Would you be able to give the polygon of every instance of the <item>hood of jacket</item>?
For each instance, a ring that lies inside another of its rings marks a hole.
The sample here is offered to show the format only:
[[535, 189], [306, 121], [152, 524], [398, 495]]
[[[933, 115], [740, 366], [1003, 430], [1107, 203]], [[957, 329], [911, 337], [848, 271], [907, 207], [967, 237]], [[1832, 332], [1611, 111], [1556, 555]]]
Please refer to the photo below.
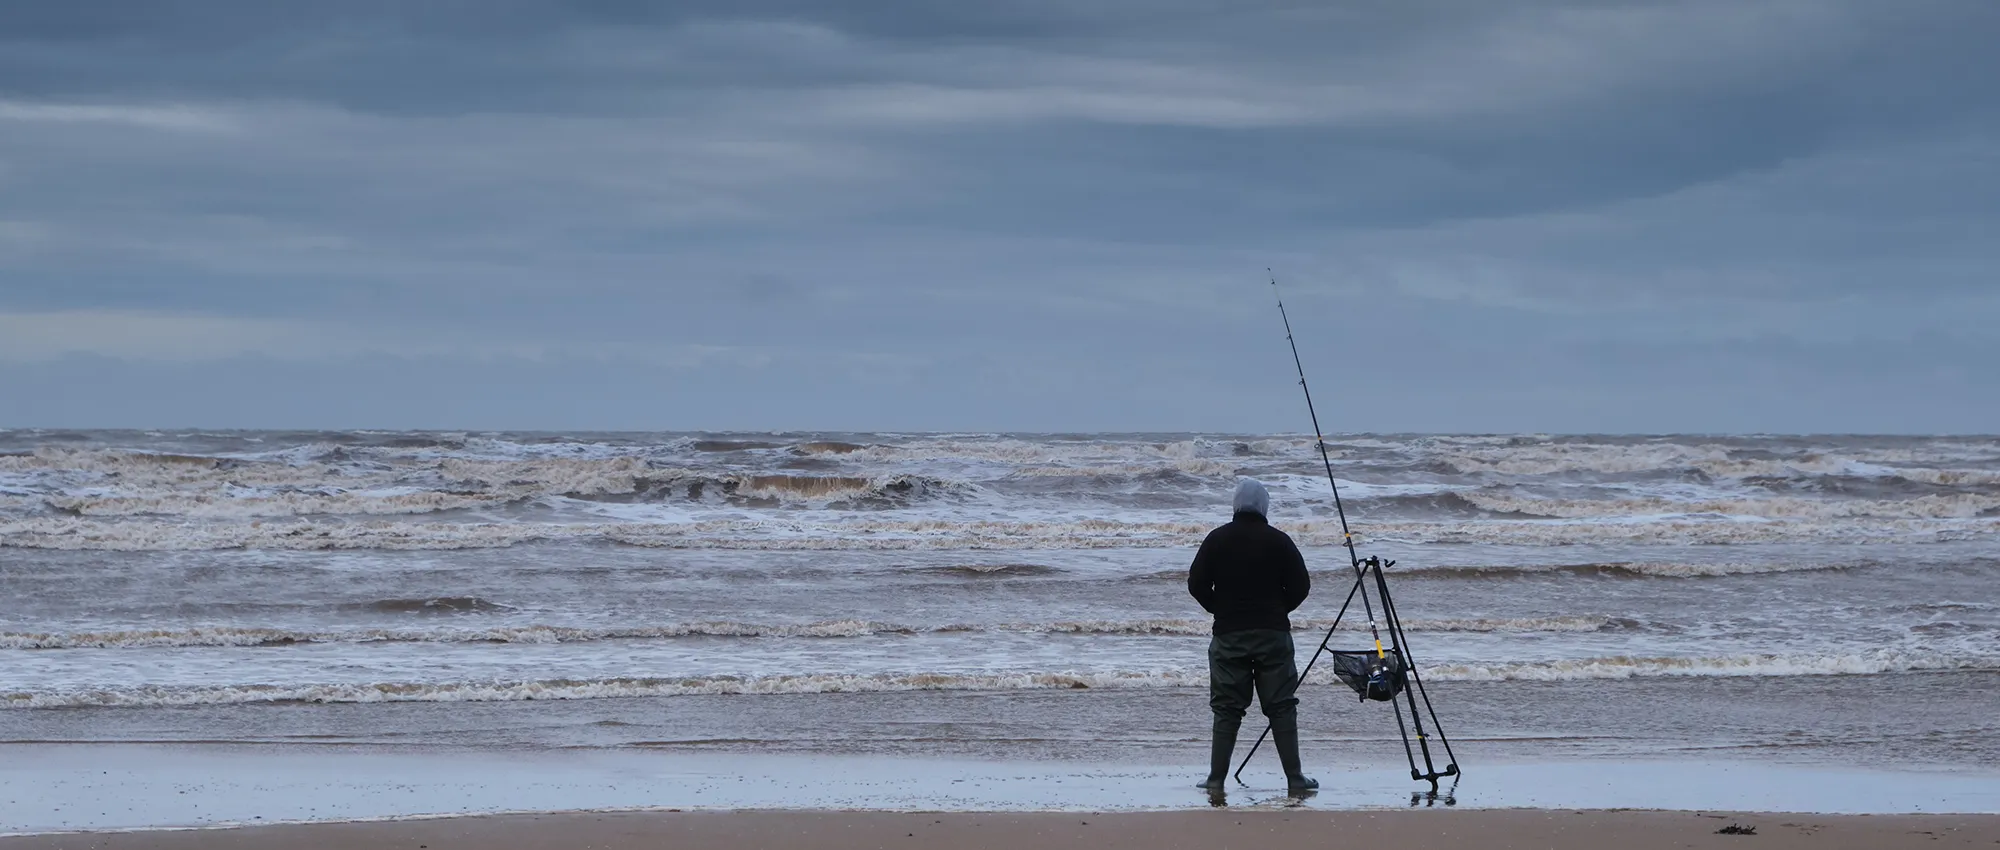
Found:
[[1232, 501], [1233, 513], [1252, 513], [1268, 518], [1270, 499], [1267, 487], [1255, 479], [1245, 478], [1239, 482]]

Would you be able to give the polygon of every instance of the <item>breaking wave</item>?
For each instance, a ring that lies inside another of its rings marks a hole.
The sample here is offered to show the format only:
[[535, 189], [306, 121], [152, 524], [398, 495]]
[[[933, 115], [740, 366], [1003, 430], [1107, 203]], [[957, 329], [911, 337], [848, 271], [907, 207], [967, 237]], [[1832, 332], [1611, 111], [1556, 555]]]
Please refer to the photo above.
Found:
[[1857, 565], [1836, 563], [1684, 563], [1662, 562], [1609, 562], [1550, 565], [1519, 565], [1414, 567], [1408, 572], [1422, 576], [1478, 578], [1493, 576], [1556, 574], [1622, 576], [1652, 578], [1692, 578], [1822, 571], [1850, 570]]
[[[1234, 474], [1257, 474], [1292, 511], [1282, 525], [1307, 545], [1338, 542], [1311, 439], [1284, 435], [1261, 438], [847, 434], [485, 435], [372, 432], [265, 432], [68, 435], [8, 431], [0, 445], [25, 451], [0, 455], [0, 547], [115, 550], [491, 548], [536, 541], [574, 540], [668, 548], [810, 549], [1078, 549], [1189, 545], [1206, 532]], [[1715, 438], [1345, 437], [1333, 439], [1343, 489], [1362, 535], [1411, 543], [1610, 544], [1722, 544], [1837, 540], [1920, 544], [2000, 535], [2000, 440], [1880, 438]]]
[[509, 612], [518, 610], [510, 606], [477, 597], [429, 597], [427, 598], [387, 599], [361, 604], [357, 607], [375, 613], [415, 613], [419, 614]]
[[[1475, 580], [1557, 575], [1577, 575], [1640, 578], [1701, 578], [1859, 569], [1869, 565], [1860, 563], [1784, 562], [1697, 563], [1665, 562], [1593, 562], [1589, 563], [1557, 564], [1430, 565], [1399, 563], [1389, 572], [1413, 577]], [[1353, 575], [1346, 567], [1314, 568], [1312, 580], [1333, 585], [1351, 582]], [[1170, 569], [1133, 576], [1126, 580], [1171, 582], [1184, 582], [1187, 577], [1186, 569]]]
[[1624, 499], [1542, 499], [1489, 490], [1468, 490], [1457, 494], [1466, 502], [1497, 515], [1559, 519], [1598, 519], [1705, 514], [1738, 517], [1805, 519], [1948, 519], [1985, 517], [2000, 509], [2000, 495], [1948, 494], [1893, 500], [1832, 500], [1777, 497], [1685, 500], [1658, 498]]
[[1193, 672], [956, 674], [952, 673], [775, 675], [756, 677], [727, 677], [572, 679], [511, 682], [323, 684], [311, 685], [248, 685], [193, 687], [142, 687], [37, 693], [0, 693], [0, 706], [15, 708], [54, 708], [96, 706], [176, 706], [284, 702], [339, 703], [524, 701], [738, 694], [798, 694], [942, 690], [977, 691], [1206, 686], [1206, 672]]
[[[316, 643], [491, 643], [546, 644], [695, 637], [845, 638], [932, 633], [1018, 633], [1133, 636], [1208, 636], [1212, 620], [1161, 617], [1157, 619], [974, 624], [914, 625], [862, 620], [844, 620], [797, 624], [766, 624], [728, 621], [713, 621], [625, 627], [578, 627], [543, 625], [417, 629], [373, 628], [318, 630], [232, 627], [86, 632], [0, 632], [0, 649], [26, 650], [197, 647], [272, 647]], [[1630, 624], [1607, 616], [1565, 616], [1536, 618], [1405, 620], [1406, 632], [1591, 632]], [[442, 612], [468, 610], [513, 610], [474, 598], [467, 600], [408, 600], [385, 611]], [[1332, 625], [1328, 620], [1300, 620], [1293, 625], [1296, 631], [1321, 631]], [[1366, 631], [1366, 624], [1353, 617], [1342, 622], [1343, 630]]]
[[1431, 446], [1431, 455], [1447, 469], [1464, 474], [1494, 473], [1517, 476], [1691, 474], [1713, 479], [1776, 478], [1804, 478], [1841, 475], [1900, 476], [1915, 481], [1951, 485], [2000, 483], [2000, 470], [1937, 468], [1937, 464], [1990, 462], [2000, 457], [1991, 444], [1954, 446], [1947, 442], [1921, 448], [1859, 445], [1780, 452], [1714, 443], [1648, 442], [1644, 443], [1592, 442], [1540, 443], [1522, 438], [1505, 438], [1496, 445], [1468, 445], [1463, 441], [1439, 441]]
[[918, 628], [858, 620], [802, 624], [759, 624], [716, 621], [653, 626], [592, 628], [539, 625], [505, 626], [477, 629], [400, 629], [378, 628], [331, 630], [215, 627], [172, 630], [138, 630], [70, 633], [0, 633], [0, 649], [40, 649], [281, 646], [309, 643], [494, 643], [545, 644], [706, 636], [731, 637], [858, 637], [878, 634], [954, 630], [951, 626]]
[[916, 568], [912, 573], [945, 575], [970, 578], [1007, 578], [1051, 576], [1065, 574], [1064, 570], [1056, 567], [1034, 564], [974, 564], [970, 565], [952, 565]]
[[772, 449], [783, 447], [781, 443], [747, 440], [697, 440], [690, 444], [691, 449], [698, 452], [733, 452]]
[[[0, 522], [0, 548], [130, 551], [177, 551], [245, 548], [283, 550], [434, 550], [500, 548], [532, 542], [581, 541], [659, 548], [777, 550], [994, 550], [1183, 547], [1196, 545], [1213, 526], [1209, 521], [1165, 522], [1082, 520], [1074, 522], [924, 519], [787, 520], [783, 517], [662, 522], [556, 523], [512, 522], [315, 521], [299, 518], [247, 523], [192, 524], [148, 519], [104, 521], [70, 517], [37, 517]], [[1964, 541], [2000, 536], [2000, 516], [1950, 520], [1896, 519], [1864, 523], [1798, 520], [1761, 522], [1676, 519], [1627, 523], [1496, 521], [1367, 523], [1355, 536], [1357, 542], [1380, 539], [1409, 543], [1497, 543], [1544, 546], [1591, 544], [1741, 544], [1774, 542], [1925, 543]], [[1318, 520], [1288, 525], [1287, 530], [1304, 546], [1334, 546], [1342, 540], [1337, 523]]]
[[250, 459], [175, 455], [104, 449], [43, 449], [28, 455], [0, 456], [0, 472], [30, 475], [37, 486], [8, 495], [19, 497], [40, 489], [39, 501], [55, 512], [82, 517], [172, 516], [206, 519], [240, 519], [324, 515], [398, 515], [493, 507], [552, 497], [612, 501], [714, 501], [741, 506], [898, 506], [927, 498], [962, 496], [977, 491], [974, 484], [911, 473], [880, 475], [807, 475], [776, 472], [721, 472], [659, 466], [639, 455], [518, 459], [430, 458], [384, 463], [328, 462], [325, 452], [288, 451], [283, 458]]
[[587, 501], [638, 502], [682, 501], [698, 503], [711, 500], [742, 507], [818, 506], [897, 506], [928, 498], [966, 496], [978, 490], [974, 484], [915, 474], [877, 476], [819, 475], [776, 473], [730, 475], [656, 471], [633, 478], [630, 487], [542, 494]]
[[895, 443], [856, 444], [852, 443], [814, 443], [798, 446], [799, 451], [824, 452], [826, 446], [836, 447], [835, 453], [854, 456], [850, 459], [902, 462], [941, 460], [978, 460], [1025, 466], [1087, 466], [1108, 461], [1126, 464], [1154, 462], [1201, 462], [1223, 457], [1249, 453], [1236, 451], [1237, 442], [1197, 438], [1161, 441], [1106, 439], [1058, 439], [1042, 440], [1005, 437], [927, 437]]
[[1221, 461], [1193, 458], [1178, 458], [1147, 464], [1099, 465], [1041, 465], [1025, 466], [1011, 471], [1016, 476], [1041, 478], [1126, 479], [1170, 473], [1177, 473], [1198, 478], [1226, 479], [1239, 473], [1236, 464]]
[[[1171, 669], [1146, 671], [961, 673], [941, 672], [664, 677], [421, 683], [417, 682], [104, 688], [0, 693], [0, 706], [19, 709], [97, 706], [172, 706], [288, 702], [349, 703], [563, 700], [733, 694], [796, 694], [919, 691], [1007, 691], [1069, 689], [1199, 688], [1208, 686], [1206, 669]], [[1951, 655], [1919, 651], [1882, 650], [1874, 652], [1824, 655], [1743, 655], [1700, 657], [1610, 657], [1529, 663], [1440, 665], [1423, 671], [1427, 682], [1555, 681], [1668, 677], [1813, 676], [2000, 669], [2000, 657]], [[1333, 681], [1331, 672], [1314, 671], [1309, 683], [1322, 686]]]
[[50, 496], [43, 503], [57, 512], [84, 517], [174, 516], [204, 519], [229, 519], [323, 515], [354, 515], [373, 516], [428, 513], [489, 507], [516, 501], [513, 497], [464, 494], [431, 491], [335, 493], [282, 492], [245, 496], [206, 494]]
[[816, 441], [798, 444], [791, 448], [798, 453], [810, 455], [824, 454], [839, 455], [845, 455], [866, 450], [870, 447], [860, 444], [841, 441]]
[[[1114, 518], [1146, 537], [1173, 516], [1224, 497], [1229, 477], [1255, 473], [1289, 501], [1321, 514], [1326, 508], [1310, 440], [1301, 438], [1012, 437], [992, 435], [651, 435], [576, 437], [323, 432], [152, 435], [129, 446], [90, 445], [96, 438], [22, 435], [24, 453], [0, 454], [0, 519], [269, 520], [414, 517], [478, 511], [481, 519], [713, 519], [726, 512], [798, 508], [910, 511], [917, 523], [951, 508], [979, 507], [997, 521], [1058, 505]], [[1425, 542], [1458, 542], [1454, 524], [1508, 533], [1529, 544], [1671, 539], [1674, 521], [1792, 523], [1779, 531], [1702, 529], [1693, 542], [1753, 542], [1818, 532], [1799, 523], [2000, 519], [2000, 449], [1981, 441], [1699, 439], [1634, 442], [1491, 437], [1336, 438], [1344, 490], [1365, 516], [1364, 531]], [[574, 535], [571, 530], [534, 528], [498, 534], [415, 528], [388, 532], [387, 548], [452, 548], [432, 533], [464, 534], [470, 547]], [[281, 541], [253, 531], [180, 524], [220, 539], [213, 546], [293, 546], [320, 533], [293, 525]], [[1648, 532], [1558, 530], [1496, 524], [1517, 521], [1647, 525]], [[65, 545], [32, 528], [8, 528], [0, 545]], [[75, 528], [103, 541], [135, 531]], [[634, 512], [627, 503], [660, 508]]]
[[1963, 656], [1923, 650], [1887, 649], [1843, 654], [1754, 654], [1696, 657], [1649, 657], [1619, 656], [1501, 664], [1446, 664], [1424, 671], [1424, 678], [1441, 681], [1554, 681], [1684, 676], [1754, 676], [1861, 675], [1906, 672], [2000, 669], [2000, 656]]

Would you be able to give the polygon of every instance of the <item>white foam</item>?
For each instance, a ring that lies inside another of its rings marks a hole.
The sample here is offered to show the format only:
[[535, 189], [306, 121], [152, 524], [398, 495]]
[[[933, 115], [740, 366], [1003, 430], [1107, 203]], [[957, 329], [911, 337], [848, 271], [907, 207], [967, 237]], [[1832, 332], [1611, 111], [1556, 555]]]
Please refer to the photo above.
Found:
[[[1517, 618], [1412, 619], [1401, 621], [1406, 631], [1434, 632], [1597, 632], [1612, 625], [1613, 618], [1597, 615]], [[1357, 624], [1348, 626], [1357, 630], [1364, 627]]]
[[330, 494], [291, 492], [236, 496], [227, 494], [157, 495], [52, 496], [44, 500], [48, 506], [80, 516], [103, 517], [166, 515], [200, 519], [236, 519], [314, 515], [356, 515], [371, 516], [425, 513], [496, 506], [513, 500], [505, 496], [482, 496], [399, 488], [395, 489]]
[[1541, 565], [1522, 565], [1506, 564], [1486, 566], [1443, 565], [1439, 566], [1416, 565], [1407, 568], [1408, 572], [1419, 574], [1439, 574], [1498, 575], [1572, 572], [1577, 573], [1614, 573], [1657, 578], [1683, 578], [1751, 575], [1851, 569], [1852, 564], [1805, 561], [1783, 562], [1617, 562]]
[[[1146, 635], [1205, 636], [1211, 633], [1212, 620], [1191, 618], [916, 625], [854, 619], [805, 623], [765, 623], [714, 621], [611, 627], [588, 627], [530, 624], [478, 628], [446, 627], [417, 629], [373, 628], [315, 630], [249, 627], [201, 627], [178, 629], [133, 629], [77, 632], [0, 632], [0, 649], [16, 650], [265, 646], [298, 643], [373, 643], [380, 642], [548, 644], [619, 640], [706, 637], [850, 638], [889, 634], [956, 633], [970, 632], [1141, 636]], [[1601, 616], [1526, 618], [1406, 620], [1404, 629], [1415, 632], [1590, 632], [1606, 627], [1611, 619]], [[1318, 631], [1330, 627], [1331, 620], [1296, 620], [1295, 630]], [[1346, 630], [1366, 630], [1366, 624], [1354, 617], [1342, 622]]]
[[[1206, 688], [1209, 679], [1205, 668], [1114, 671], [1030, 671], [985, 673], [931, 672], [672, 677], [460, 682], [386, 682], [374, 683], [95, 688], [0, 693], [0, 707], [171, 706], [283, 702], [383, 703], [392, 702], [474, 702], [587, 699], [735, 694], [752, 695], [921, 691], [1009, 691], [1059, 689]], [[1423, 679], [1436, 682], [1563, 681], [1666, 677], [1709, 677], [1855, 675], [1935, 671], [2000, 670], [2000, 656], [1960, 656], [1927, 651], [1887, 649], [1849, 654], [1754, 654], [1696, 657], [1644, 657], [1624, 656], [1509, 663], [1453, 663], [1424, 668]], [[1314, 670], [1312, 683], [1334, 683], [1333, 673]]]
[[1664, 562], [1628, 562], [1604, 565], [1607, 570], [1625, 572], [1641, 576], [1679, 578], [1774, 574], [1778, 573], [1823, 571], [1848, 569], [1848, 565], [1835, 563], [1791, 562], [1748, 562], [1686, 563]]
[[1565, 443], [1441, 447], [1438, 453], [1441, 460], [1465, 473], [1482, 472], [1516, 475], [1539, 476], [1569, 473], [1632, 474], [1693, 468], [1715, 477], [1737, 478], [1768, 475], [1839, 474], [1851, 470], [1854, 460], [1831, 455], [1810, 453], [1782, 460], [1743, 460], [1731, 458], [1731, 447], [1717, 444], [1645, 443], [1635, 444]]
[[1174, 468], [1194, 474], [1226, 475], [1233, 471], [1233, 444], [1200, 438], [1160, 442], [1112, 439], [1042, 441], [1000, 437], [977, 438], [930, 436], [893, 443], [874, 443], [856, 448], [844, 443], [834, 452], [807, 451], [851, 463], [904, 464], [934, 462], [961, 463], [972, 462], [997, 464], [1021, 469], [1084, 468], [1103, 466], [1124, 470]]
[[[1606, 616], [1584, 615], [1555, 617], [1410, 619], [1403, 621], [1404, 630], [1412, 632], [1593, 632], [1607, 628], [1613, 620]], [[1105, 620], [998, 626], [994, 630], [1089, 634], [1206, 636], [1212, 633], [1213, 620], [1204, 618], [1164, 618], [1133, 621]], [[1294, 631], [1315, 632], [1325, 630], [1334, 625], [1332, 619], [1294, 619]], [[1341, 630], [1361, 632], [1369, 628], [1357, 611], [1355, 615], [1346, 618], [1340, 622]]]
[[1832, 475], [1903, 478], [1951, 486], [2000, 483], [2000, 472], [1981, 469], [1942, 469], [1939, 464], [1990, 462], [2000, 456], [1991, 446], [1961, 445], [1939, 442], [1919, 448], [1892, 448], [1861, 445], [1829, 445], [1774, 459], [1733, 457], [1738, 448], [1714, 443], [1647, 442], [1638, 444], [1571, 442], [1540, 444], [1507, 443], [1480, 445], [1453, 440], [1437, 443], [1431, 450], [1439, 459], [1462, 472], [1533, 476], [1581, 473], [1624, 475], [1693, 469], [1718, 480], [1759, 477], [1792, 478]]
[[[1337, 543], [1310, 439], [1282, 436], [1250, 440], [1106, 438], [1081, 440], [952, 435], [866, 437], [867, 443], [804, 442], [746, 452], [699, 452], [692, 437], [661, 438], [651, 443], [523, 442], [460, 435], [437, 446], [394, 448], [316, 443], [209, 457], [114, 448], [50, 448], [0, 458], [0, 546], [76, 549], [444, 549], [507, 546], [534, 540], [592, 540], [677, 548], [854, 549], [1076, 549], [1189, 545], [1215, 524], [1228, 478], [1245, 470], [1265, 479], [1304, 522], [1280, 515], [1279, 524], [1307, 544]], [[1983, 487], [2000, 477], [1995, 470], [1921, 467], [1955, 451], [1949, 444], [1878, 448], [1861, 439], [1775, 460], [1739, 460], [1745, 442], [1547, 443], [1500, 437], [1342, 438], [1341, 451], [1388, 455], [1390, 471], [1375, 481], [1366, 465], [1342, 465], [1342, 491], [1353, 500], [1456, 494], [1478, 509], [1550, 520], [1372, 521], [1364, 502], [1353, 517], [1363, 536], [1419, 543], [1506, 542], [1536, 545], [1675, 543], [1721, 544], [1823, 540], [1911, 543], [1982, 538], [2000, 530], [2000, 492], [1937, 493], [1905, 499], [1852, 499], [1767, 495], [1728, 481], [1753, 474], [1901, 476], [1943, 487]], [[1048, 491], [1025, 480], [1045, 476], [1143, 476], [1164, 471], [1195, 477], [1184, 496], [1148, 492], [1148, 507], [1133, 506], [1128, 485], [1080, 483], [1060, 500], [1011, 493]], [[1440, 458], [1477, 473], [1564, 476], [1552, 489], [1501, 490], [1434, 472], [1408, 473], [1409, 463]], [[1721, 483], [1666, 481], [1582, 483], [1567, 472], [1674, 471], [1703, 468]], [[467, 510], [490, 522], [376, 521]], [[814, 461], [810, 471], [791, 468], [803, 454]]]
[[0, 503], [0, 510], [39, 506], [85, 517], [174, 516], [201, 519], [238, 519], [318, 515], [377, 516], [488, 508], [544, 497], [592, 498], [657, 491], [657, 498], [683, 500], [766, 500], [788, 505], [827, 506], [860, 499], [895, 500], [969, 496], [978, 489], [969, 483], [909, 474], [830, 476], [783, 473], [728, 473], [652, 467], [641, 457], [478, 460], [450, 457], [427, 464], [392, 468], [337, 467], [321, 463], [229, 462], [214, 458], [103, 451], [81, 452], [45, 451], [32, 456], [0, 457], [20, 470], [39, 467], [45, 477], [19, 483]]
[[856, 675], [833, 674], [736, 677], [647, 678], [461, 683], [381, 683], [269, 686], [255, 685], [161, 688], [150, 687], [0, 694], [0, 707], [29, 708], [100, 706], [166, 706], [285, 702], [379, 703], [390, 702], [472, 702], [650, 697], [733, 694], [791, 694], [949, 690], [999, 691], [1045, 689], [1165, 687], [1206, 685], [1206, 673], [1168, 671], [1091, 673], [1037, 672], [985, 674], [931, 673]]
[[1665, 517], [1706, 514], [1765, 519], [1973, 519], [2000, 509], [2000, 495], [1947, 494], [1895, 500], [1834, 500], [1781, 497], [1686, 499], [1650, 498], [1610, 499], [1546, 499], [1484, 489], [1459, 491], [1460, 496], [1481, 509], [1502, 513], [1517, 513], [1562, 519], [1587, 519]]
[[[1385, 498], [1440, 495], [1459, 491], [1461, 486], [1438, 483], [1393, 484], [1385, 483], [1372, 483], [1335, 478], [1342, 498], [1349, 501]], [[1331, 499], [1326, 477], [1322, 476], [1291, 474], [1266, 474], [1259, 479], [1277, 493], [1300, 499]]]
[[1238, 468], [1235, 464], [1214, 460], [1181, 458], [1164, 460], [1154, 463], [1107, 465], [1084, 465], [1072, 463], [1022, 466], [1011, 471], [1012, 475], [1027, 477], [1061, 477], [1106, 478], [1137, 477], [1165, 472], [1176, 472], [1198, 478], [1231, 479], [1237, 474]]
[[1821, 675], [1861, 675], [1904, 672], [2000, 669], [2000, 656], [1970, 656], [1911, 649], [1883, 649], [1871, 651], [1839, 654], [1751, 654], [1695, 657], [1645, 657], [1623, 656], [1495, 664], [1445, 664], [1423, 671], [1424, 678], [1439, 681], [1503, 681], [1512, 680], [1557, 681], [1679, 676], [1758, 677]]
[[[1099, 549], [1194, 546], [1214, 525], [1213, 520], [1151, 522], [1111, 520], [1044, 521], [860, 518], [803, 515], [797, 518], [718, 519], [677, 522], [543, 523], [515, 522], [320, 521], [293, 519], [258, 522], [190, 523], [140, 519], [109, 521], [61, 516], [0, 521], [0, 547], [124, 551], [162, 551], [243, 548], [283, 550], [387, 549], [392, 550], [501, 548], [533, 541], [598, 541], [657, 548], [780, 550], [954, 550]], [[2000, 516], [1969, 519], [1880, 519], [1867, 522], [1816, 520], [1725, 522], [1678, 518], [1622, 522], [1489, 521], [1357, 523], [1356, 541], [1380, 539], [1411, 543], [1496, 543], [1543, 546], [1594, 544], [1742, 544], [1775, 542], [1924, 543], [1974, 540], [2000, 536]], [[1282, 525], [1304, 546], [1332, 546], [1342, 541], [1338, 522], [1316, 520]]]
[[1981, 486], [2000, 485], [2000, 470], [1937, 469], [1914, 467], [1883, 468], [1881, 474], [1942, 486]]
[[473, 488], [489, 492], [520, 495], [566, 494], [571, 495], [612, 495], [633, 493], [648, 479], [668, 480], [690, 474], [679, 470], [657, 470], [650, 468], [645, 458], [633, 456], [616, 456], [605, 458], [577, 458], [559, 457], [524, 460], [495, 460], [446, 457], [436, 464], [436, 472], [453, 486]]

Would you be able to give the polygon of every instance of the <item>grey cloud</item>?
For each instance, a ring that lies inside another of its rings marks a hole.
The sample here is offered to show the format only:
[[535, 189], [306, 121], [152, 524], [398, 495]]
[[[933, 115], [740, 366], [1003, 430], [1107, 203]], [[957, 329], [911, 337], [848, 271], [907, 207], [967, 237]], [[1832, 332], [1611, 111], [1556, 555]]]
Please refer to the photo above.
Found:
[[[0, 316], [77, 315], [81, 334], [155, 316], [152, 328], [231, 327], [256, 344], [224, 370], [245, 381], [301, 366], [274, 329], [313, 327], [314, 359], [400, 358], [446, 374], [448, 361], [521, 362], [523, 382], [571, 380], [554, 362], [685, 370], [688, 351], [741, 351], [722, 379], [676, 384], [718, 405], [738, 389], [797, 394], [828, 420], [861, 423], [863, 411], [961, 429], [1005, 422], [1135, 427], [1227, 421], [1189, 398], [1286, 405], [1238, 386], [1264, 364], [1235, 341], [1272, 331], [1261, 271], [1276, 266], [1314, 333], [1333, 338], [1315, 357], [1382, 375], [1352, 383], [1421, 412], [1378, 427], [1531, 427], [1638, 427], [1593, 409], [1640, 375], [1726, 396], [1782, 373], [1803, 399], [1823, 384], [1898, 386], [1912, 374], [1843, 360], [1838, 346], [1888, 346], [1897, 362], [1952, 362], [1993, 339], [2000, 111], [1986, 81], [2000, 76], [2000, 6], [1981, 2], [1602, 2], [1347, 4], [1160, 2], [841, 3], [363, 2], [339, 4], [196, 2], [13, 4], [0, 8]], [[36, 375], [104, 378], [144, 355], [111, 344], [43, 350]], [[1465, 381], [1461, 372], [1505, 357], [1552, 384]], [[1128, 394], [1123, 406], [1090, 395], [1108, 385]], [[976, 375], [991, 400], [950, 381]], [[1653, 360], [1705, 366], [1661, 374]]]

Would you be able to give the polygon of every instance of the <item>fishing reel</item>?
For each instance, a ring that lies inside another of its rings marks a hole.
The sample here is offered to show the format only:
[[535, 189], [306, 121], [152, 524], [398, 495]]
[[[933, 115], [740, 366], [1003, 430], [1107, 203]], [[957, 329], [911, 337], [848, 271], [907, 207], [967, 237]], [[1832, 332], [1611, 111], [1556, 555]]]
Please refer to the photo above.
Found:
[[1365, 691], [1362, 695], [1363, 699], [1381, 701], [1391, 699], [1402, 690], [1402, 672], [1399, 664], [1391, 665], [1385, 660], [1379, 660], [1370, 665]]
[[[1379, 649], [1372, 656], [1364, 654], [1366, 660], [1365, 677], [1365, 685], [1355, 686], [1362, 700], [1389, 701], [1401, 692], [1406, 683], [1405, 678], [1406, 668], [1399, 653], [1394, 650], [1383, 651]], [[1382, 570], [1393, 566], [1395, 561], [1382, 559], [1377, 556], [1371, 556], [1360, 561], [1363, 566], [1372, 570]]]

